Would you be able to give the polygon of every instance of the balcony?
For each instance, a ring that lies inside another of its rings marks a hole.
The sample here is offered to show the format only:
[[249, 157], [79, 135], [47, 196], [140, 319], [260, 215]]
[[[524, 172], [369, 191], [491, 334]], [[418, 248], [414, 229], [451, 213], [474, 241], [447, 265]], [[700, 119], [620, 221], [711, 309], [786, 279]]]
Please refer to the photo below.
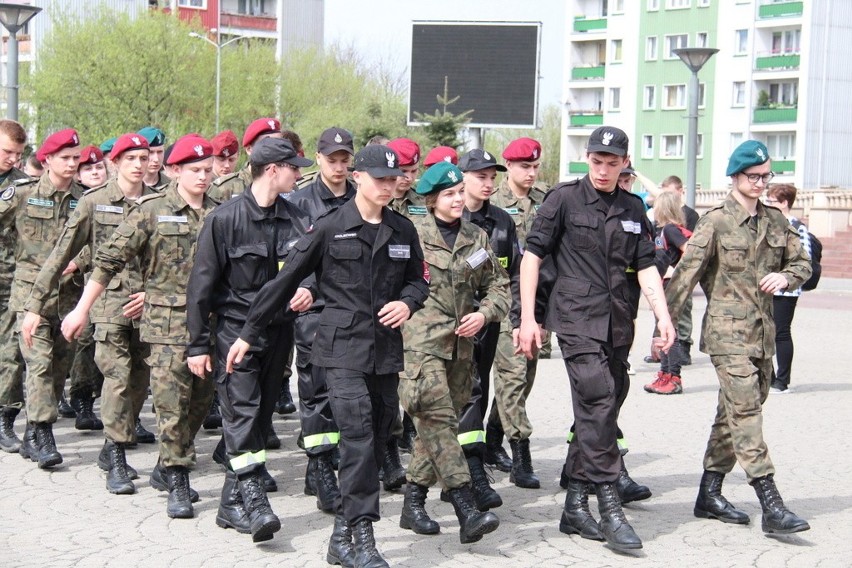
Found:
[[570, 127], [579, 127], [598, 126], [603, 125], [603, 113], [598, 111], [579, 111], [571, 113], [569, 123]]
[[779, 174], [795, 174], [795, 160], [772, 160], [771, 165], [771, 169], [774, 173]]
[[571, 161], [569, 163], [568, 174], [579, 174], [586, 175], [589, 171], [589, 167], [587, 162], [583, 161]]
[[572, 68], [571, 77], [572, 80], [578, 80], [601, 79], [605, 77], [605, 65], [597, 65], [599, 66], [585, 67], [576, 67]]
[[606, 30], [607, 26], [607, 22], [606, 18], [590, 19], [586, 19], [585, 16], [576, 16], [574, 22], [574, 32], [580, 32], [580, 33], [592, 31]]
[[794, 106], [790, 107], [764, 108], [757, 108], [754, 110], [753, 123], [757, 124], [774, 123], [793, 123], [797, 122], [797, 107]]
[[268, 15], [264, 14], [260, 15], [254, 15], [222, 12], [221, 17], [221, 25], [224, 33], [230, 29], [251, 30], [259, 32], [263, 32], [276, 33], [277, 27], [277, 19], [274, 14]]
[[785, 54], [778, 54], [766, 56], [757, 56], [755, 63], [756, 70], [793, 69], [798, 69], [800, 65], [800, 55], [797, 53], [789, 53]]
[[790, 2], [781, 2], [765, 3], [759, 6], [758, 15], [761, 19], [765, 18], [786, 17], [801, 16], [803, 13], [803, 1], [792, 1]]

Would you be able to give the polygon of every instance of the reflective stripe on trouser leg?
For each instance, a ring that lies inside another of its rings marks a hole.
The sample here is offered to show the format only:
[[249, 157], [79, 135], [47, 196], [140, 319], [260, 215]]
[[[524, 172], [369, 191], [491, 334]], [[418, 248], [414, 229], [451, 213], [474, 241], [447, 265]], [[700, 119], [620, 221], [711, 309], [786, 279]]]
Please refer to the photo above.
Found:
[[262, 450], [257, 452], [250, 452], [242, 454], [230, 459], [229, 463], [234, 472], [238, 475], [254, 470], [257, 466], [266, 463], [266, 450]]

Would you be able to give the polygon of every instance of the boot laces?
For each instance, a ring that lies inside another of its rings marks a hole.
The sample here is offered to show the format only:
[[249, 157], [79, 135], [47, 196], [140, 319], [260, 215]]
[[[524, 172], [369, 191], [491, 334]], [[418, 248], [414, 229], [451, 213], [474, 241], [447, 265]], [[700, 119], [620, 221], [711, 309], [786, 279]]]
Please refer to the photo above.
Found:
[[471, 476], [471, 480], [475, 491], [480, 493], [489, 492], [492, 490], [491, 484], [495, 479], [488, 474], [482, 462], [477, 459], [469, 461], [469, 468]]
[[55, 449], [55, 440], [51, 429], [49, 425], [44, 425], [41, 427], [36, 429], [36, 439], [38, 447], [48, 449]]
[[94, 411], [93, 412], [94, 399], [90, 397], [81, 397], [80, 400], [80, 405], [81, 411], [84, 415], [88, 416], [92, 415]]
[[174, 479], [174, 490], [176, 497], [179, 501], [190, 501], [189, 484], [188, 476], [184, 471], [175, 472]]
[[330, 455], [323, 455], [318, 458], [317, 467], [320, 482], [330, 491], [337, 489], [337, 483], [331, 463]]
[[378, 552], [375, 546], [372, 523], [368, 521], [360, 521], [355, 525], [354, 534], [360, 552], [368, 559], [378, 555]]
[[246, 508], [252, 511], [269, 506], [265, 494], [262, 490], [259, 479], [255, 474], [242, 482], [243, 497]]
[[767, 508], [784, 510], [785, 506], [783, 500], [778, 491], [773, 479], [768, 477], [759, 481], [766, 503]]
[[117, 476], [123, 478], [127, 478], [128, 476], [126, 465], [126, 456], [124, 447], [117, 444], [115, 444], [112, 452], [111, 453], [112, 461], [111, 466]]
[[608, 514], [613, 518], [623, 523], [627, 523], [627, 519], [620, 504], [620, 500], [618, 496], [617, 491], [614, 485], [609, 483], [601, 485], [601, 496]]

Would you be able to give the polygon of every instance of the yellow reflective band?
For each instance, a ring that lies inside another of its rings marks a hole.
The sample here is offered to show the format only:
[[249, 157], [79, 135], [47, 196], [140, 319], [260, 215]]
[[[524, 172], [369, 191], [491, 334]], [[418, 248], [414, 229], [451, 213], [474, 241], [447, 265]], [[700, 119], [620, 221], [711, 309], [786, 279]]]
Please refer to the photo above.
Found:
[[569, 444], [574, 440], [575, 434], [574, 432], [570, 431], [569, 432], [567, 436], [567, 443], [569, 443]]
[[508, 257], [498, 257], [498, 261], [501, 267], [505, 268], [504, 269], [508, 268]]
[[278, 268], [279, 272], [283, 267], [284, 265], [284, 261], [279, 261], [278, 264]]
[[458, 434], [457, 438], [460, 445], [468, 445], [476, 443], [485, 443], [485, 431], [479, 430], [481, 431], [472, 431]]
[[252, 453], [250, 452], [242, 454], [234, 458], [229, 461], [231, 468], [235, 471], [243, 470], [244, 469], [257, 464], [262, 464], [266, 462], [266, 451], [264, 450]]
[[628, 445], [625, 438], [618, 438], [617, 441], [617, 445], [620, 450], [624, 450], [628, 449]]
[[331, 433], [325, 433], [310, 435], [304, 437], [304, 445], [306, 449], [327, 445], [337, 445], [340, 440], [340, 432], [333, 432]]

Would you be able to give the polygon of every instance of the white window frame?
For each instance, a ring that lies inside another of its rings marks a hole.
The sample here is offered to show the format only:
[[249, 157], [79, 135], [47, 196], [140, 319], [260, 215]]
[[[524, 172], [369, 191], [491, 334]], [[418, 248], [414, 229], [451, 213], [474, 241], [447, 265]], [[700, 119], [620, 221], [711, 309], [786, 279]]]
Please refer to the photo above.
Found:
[[767, 133], [766, 145], [769, 150], [770, 154], [774, 159], [783, 160], [790, 160], [795, 159], [796, 151], [796, 132], [779, 132], [777, 133]]
[[698, 109], [702, 109], [706, 107], [706, 86], [704, 82], [699, 82], [698, 103]]
[[611, 39], [610, 42], [610, 63], [622, 63], [623, 59], [623, 39]]
[[654, 159], [654, 135], [643, 135], [642, 140], [642, 149], [641, 154], [643, 159]]
[[709, 7], [711, 3], [710, 0], [697, 0], [697, 7]]
[[624, 0], [607, 0], [608, 4], [608, 14], [624, 14]]
[[729, 152], [733, 152], [744, 140], [744, 132], [730, 132], [730, 138], [729, 143], [730, 145]]
[[657, 105], [656, 94], [656, 85], [645, 85], [643, 89], [643, 97], [642, 102], [643, 106], [643, 110], [656, 110]]
[[666, 10], [689, 9], [691, 6], [691, 0], [666, 0]]
[[658, 36], [647, 36], [645, 46], [645, 61], [654, 61], [658, 60], [658, 56], [659, 40]]
[[703, 134], [701, 133], [697, 133], [696, 159], [697, 158], [703, 158]]
[[[660, 159], [683, 159], [685, 155], [685, 142], [683, 134], [663, 134], [661, 137], [661, 150]], [[670, 138], [675, 142], [676, 150], [680, 153], [669, 155], [666, 150]]]
[[733, 47], [734, 55], [748, 55], [749, 29], [739, 29], [734, 31], [734, 45]]
[[183, 8], [193, 9], [200, 10], [207, 10], [207, 0], [178, 0], [178, 7]]
[[650, 12], [653, 11], [659, 11], [660, 4], [660, 0], [647, 0], [646, 9], [646, 10]]
[[734, 81], [732, 84], [732, 102], [730, 106], [740, 108], [745, 107], [746, 103], [746, 85], [745, 81]]
[[[661, 109], [666, 110], [681, 110], [686, 109], [687, 101], [687, 88], [686, 84], [669, 84], [663, 86], [661, 101]], [[669, 100], [669, 89], [677, 89], [677, 97], [679, 104], [670, 106], [668, 102]]]
[[[669, 34], [664, 36], [664, 59], [671, 60], [675, 60], [679, 59], [678, 56], [673, 53], [673, 49], [683, 48], [688, 47], [689, 38], [688, 34]], [[676, 46], [672, 46], [672, 41], [676, 38], [683, 38], [683, 45], [680, 45], [680, 41]]]
[[621, 103], [620, 99], [621, 95], [621, 87], [613, 87], [609, 89], [609, 110], [612, 111], [616, 111], [616, 112], [621, 110]]
[[697, 32], [695, 39], [694, 47], [700, 47], [704, 48], [709, 47], [709, 32]]

